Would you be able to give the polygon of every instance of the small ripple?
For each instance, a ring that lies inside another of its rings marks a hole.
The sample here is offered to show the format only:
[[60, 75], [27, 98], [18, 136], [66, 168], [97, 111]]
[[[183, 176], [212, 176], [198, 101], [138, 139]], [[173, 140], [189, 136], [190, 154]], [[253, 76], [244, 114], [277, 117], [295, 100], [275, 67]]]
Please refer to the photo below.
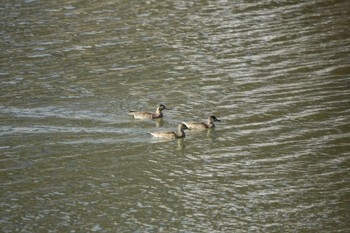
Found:
[[12, 114], [16, 117], [21, 118], [47, 118], [52, 117], [65, 119], [82, 120], [90, 120], [103, 122], [116, 123], [124, 123], [123, 118], [112, 116], [109, 114], [93, 112], [88, 110], [80, 110], [80, 111], [68, 109], [49, 106], [50, 107], [30, 108], [24, 108], [6, 107], [0, 106], [0, 112], [3, 114]]

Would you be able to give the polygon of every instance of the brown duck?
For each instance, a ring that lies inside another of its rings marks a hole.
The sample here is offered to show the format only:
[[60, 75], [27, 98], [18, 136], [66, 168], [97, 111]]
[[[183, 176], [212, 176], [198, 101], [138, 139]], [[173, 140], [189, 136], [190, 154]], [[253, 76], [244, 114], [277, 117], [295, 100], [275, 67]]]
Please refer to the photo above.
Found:
[[157, 108], [155, 113], [146, 112], [130, 111], [129, 110], [129, 115], [130, 115], [137, 119], [153, 119], [162, 118], [163, 116], [162, 110], [169, 110], [164, 106], [166, 105], [160, 104]]
[[190, 129], [204, 129], [215, 128], [215, 126], [214, 122], [219, 122], [222, 120], [219, 120], [216, 116], [212, 115], [208, 117], [207, 122], [208, 123], [202, 122], [182, 122]]
[[185, 134], [184, 130], [190, 130], [185, 124], [181, 123], [178, 126], [178, 131], [176, 132], [154, 132], [150, 134], [154, 137], [169, 139], [174, 139], [185, 138]]

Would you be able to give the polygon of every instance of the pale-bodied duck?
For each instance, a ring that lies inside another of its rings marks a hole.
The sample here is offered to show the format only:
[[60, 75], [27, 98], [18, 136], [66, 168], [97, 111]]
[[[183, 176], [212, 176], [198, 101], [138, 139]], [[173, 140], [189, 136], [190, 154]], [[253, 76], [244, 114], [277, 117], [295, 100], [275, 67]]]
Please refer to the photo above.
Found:
[[181, 122], [184, 124], [190, 129], [204, 129], [215, 128], [215, 126], [214, 122], [218, 122], [222, 121], [220, 120], [215, 116], [214, 115], [210, 115], [208, 118], [207, 123], [203, 122]]
[[190, 130], [185, 124], [181, 123], [178, 126], [178, 132], [166, 132], [162, 131], [158, 132], [152, 132], [151, 134], [153, 137], [169, 139], [176, 139], [185, 138], [185, 134], [184, 130]]
[[129, 111], [129, 115], [131, 115], [135, 118], [140, 119], [153, 119], [162, 118], [163, 116], [162, 110], [169, 110], [164, 106], [166, 105], [161, 104], [157, 106], [156, 113], [144, 112], [133, 111]]

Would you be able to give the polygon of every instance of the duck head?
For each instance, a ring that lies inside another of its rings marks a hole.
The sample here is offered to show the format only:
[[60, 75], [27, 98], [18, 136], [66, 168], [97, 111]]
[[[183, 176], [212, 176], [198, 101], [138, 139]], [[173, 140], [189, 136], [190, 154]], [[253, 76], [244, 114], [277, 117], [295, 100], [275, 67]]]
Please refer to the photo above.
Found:
[[160, 104], [158, 107], [158, 110], [162, 111], [163, 110], [168, 110], [170, 109], [166, 108], [164, 104]]
[[222, 122], [220, 121], [222, 120], [219, 120], [216, 116], [212, 115], [209, 117], [212, 121]]

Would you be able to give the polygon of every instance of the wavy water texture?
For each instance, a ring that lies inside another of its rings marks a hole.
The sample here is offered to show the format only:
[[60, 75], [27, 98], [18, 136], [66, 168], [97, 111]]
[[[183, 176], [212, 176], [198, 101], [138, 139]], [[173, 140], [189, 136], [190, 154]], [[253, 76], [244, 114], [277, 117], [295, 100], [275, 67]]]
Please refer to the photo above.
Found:
[[[350, 2], [345, 0], [279, 1], [87, 1], [5, 1], [0, 5], [0, 50], [0, 150], [1, 204], [0, 225], [3, 232], [277, 232], [348, 232], [350, 214], [348, 206], [350, 157], [350, 109], [350, 49], [348, 24], [350, 17]], [[212, 113], [220, 119], [215, 129], [204, 131], [186, 131], [186, 138], [177, 141], [153, 139], [149, 133], [156, 131], [174, 131], [181, 121], [205, 121]], [[167, 106], [162, 120], [137, 120], [128, 115], [129, 110], [154, 112], [160, 102]]]

